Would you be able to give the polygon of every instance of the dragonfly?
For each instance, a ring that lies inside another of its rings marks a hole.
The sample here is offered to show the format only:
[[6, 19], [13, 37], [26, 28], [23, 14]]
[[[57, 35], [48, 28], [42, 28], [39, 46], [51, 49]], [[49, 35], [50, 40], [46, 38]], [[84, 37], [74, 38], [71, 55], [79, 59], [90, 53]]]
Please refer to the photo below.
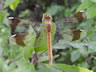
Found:
[[56, 26], [52, 21], [52, 16], [50, 14], [46, 13], [44, 15], [43, 13], [42, 24], [44, 24], [40, 26], [41, 32], [41, 33], [35, 44], [35, 50], [36, 52], [43, 51], [47, 50], [48, 48], [48, 52], [49, 62], [51, 65], [53, 62], [52, 48], [52, 41], [54, 38], [54, 37], [56, 30]]

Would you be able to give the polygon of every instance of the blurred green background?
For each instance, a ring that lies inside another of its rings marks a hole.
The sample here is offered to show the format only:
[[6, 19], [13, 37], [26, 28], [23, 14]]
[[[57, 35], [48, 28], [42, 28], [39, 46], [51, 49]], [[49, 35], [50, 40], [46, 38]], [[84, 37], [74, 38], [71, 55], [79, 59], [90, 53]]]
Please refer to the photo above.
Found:
[[[29, 41], [24, 41], [26, 42], [30, 42], [30, 45], [24, 48], [27, 48], [23, 51], [27, 52], [24, 54], [25, 58], [30, 59], [28, 58], [33, 58], [32, 53], [34, 53], [32, 48], [30, 52], [30, 49], [28, 49], [32, 46], [33, 47], [35, 40], [36, 36], [38, 37], [41, 24], [42, 24], [42, 19], [43, 13], [45, 13], [46, 12], [51, 14], [53, 18], [53, 21], [56, 25], [56, 33], [54, 37], [53, 46], [54, 63], [59, 63], [77, 66], [80, 66], [94, 71], [95, 72], [96, 72], [96, 16], [96, 1], [94, 0], [5, 0], [1, 0], [0, 5], [0, 61], [2, 61], [0, 65], [0, 72], [15, 72], [15, 69], [13, 68], [16, 68], [16, 64], [19, 65], [19, 64], [23, 66], [20, 67], [23, 67], [20, 71], [19, 67], [17, 71], [16, 69], [16, 72], [22, 72], [22, 69], [24, 68], [25, 72], [31, 72], [31, 68], [29, 68], [28, 66], [23, 68], [24, 64], [24, 62], [26, 66], [26, 64], [25, 60], [22, 64], [22, 60], [18, 61], [20, 58], [23, 52], [22, 47], [17, 45], [9, 44], [11, 43], [7, 41], [9, 40], [10, 42], [11, 30], [8, 21], [8, 17], [16, 17], [32, 22], [32, 27], [31, 31], [29, 30], [30, 33], [33, 33], [33, 29], [36, 34], [32, 34], [34, 35], [28, 37]], [[82, 34], [83, 38], [79, 38], [81, 39], [75, 41], [71, 41], [72, 39], [72, 30], [74, 29], [79, 29], [84, 30], [84, 33]], [[82, 10], [85, 10], [85, 12], [86, 17], [80, 24], [74, 14]], [[48, 63], [48, 55], [47, 57], [48, 51], [47, 53], [46, 51], [44, 55], [40, 57], [39, 61], [41, 62]], [[12, 59], [12, 63], [9, 68], [9, 66], [7, 66], [8, 63], [9, 65]], [[5, 69], [2, 70], [2, 62]], [[40, 66], [41, 70], [41, 71], [39, 70], [38, 72], [42, 72], [42, 66]], [[32, 42], [29, 40], [34, 39]], [[30, 66], [32, 67], [34, 66], [30, 64]], [[29, 69], [28, 69], [29, 71], [26, 70], [27, 68], [28, 67]], [[13, 63], [16, 61], [18, 63]], [[37, 54], [37, 55], [41, 53], [41, 52]], [[54, 72], [54, 71], [55, 70], [51, 71]], [[59, 72], [58, 69], [57, 72]], [[4, 59], [4, 63], [3, 61]], [[35, 72], [34, 70], [33, 72]], [[45, 72], [47, 72], [46, 70]], [[78, 72], [80, 72], [79, 70]]]

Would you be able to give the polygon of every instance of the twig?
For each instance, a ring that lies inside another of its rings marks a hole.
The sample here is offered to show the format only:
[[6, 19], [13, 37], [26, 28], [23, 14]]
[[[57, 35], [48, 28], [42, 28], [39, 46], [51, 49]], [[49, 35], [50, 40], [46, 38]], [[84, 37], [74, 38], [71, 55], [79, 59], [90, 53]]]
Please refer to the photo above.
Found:
[[46, 51], [46, 50], [42, 52], [38, 57], [39, 59]]

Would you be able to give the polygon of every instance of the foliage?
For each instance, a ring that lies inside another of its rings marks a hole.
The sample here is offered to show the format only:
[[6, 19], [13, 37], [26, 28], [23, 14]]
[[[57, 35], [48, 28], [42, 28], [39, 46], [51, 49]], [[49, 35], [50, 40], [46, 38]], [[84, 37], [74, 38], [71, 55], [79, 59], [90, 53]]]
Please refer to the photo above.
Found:
[[6, 0], [4, 5], [4, 9], [5, 8], [9, 6], [11, 10], [14, 10], [16, 8], [20, 1], [18, 0]]
[[[76, 26], [76, 29], [82, 29], [86, 31], [87, 35], [87, 36], [82, 39], [72, 42], [67, 41], [67, 39], [69, 39], [71, 38], [71, 34], [68, 34], [67, 30], [69, 29], [71, 30], [69, 26], [68, 28], [65, 22], [63, 27], [61, 24], [60, 29], [57, 24], [57, 27], [52, 21], [52, 38], [55, 39], [54, 35], [55, 37], [56, 27], [58, 32], [59, 29], [59, 32], [64, 38], [60, 39], [58, 42], [55, 40], [53, 40], [54, 62], [54, 64], [50, 65], [48, 63], [48, 52], [46, 51], [41, 57], [40, 55], [43, 51], [47, 50], [47, 43], [47, 39], [44, 22], [44, 18], [42, 18], [42, 24], [44, 24], [40, 26], [41, 32], [39, 38], [33, 27], [29, 26], [28, 34], [25, 39], [24, 42], [26, 45], [25, 47], [22, 47], [18, 45], [9, 44], [8, 41], [10, 38], [10, 32], [11, 30], [8, 24], [8, 21], [7, 16], [10, 16], [10, 12], [6, 11], [8, 10], [8, 7], [12, 10], [14, 11], [20, 2], [19, 0], [5, 0], [4, 5], [4, 10], [0, 12], [0, 72], [50, 72], [64, 72], [92, 72], [91, 70], [87, 70], [91, 67], [92, 70], [96, 71], [96, 66], [95, 68], [96, 63], [96, 59], [95, 55], [96, 51], [96, 37], [95, 39], [96, 33], [96, 17], [95, 19], [96, 13], [96, 4], [95, 0], [84, 0], [81, 4], [77, 9], [77, 12], [82, 10], [86, 10], [87, 15], [86, 15], [88, 19], [84, 19], [86, 20], [80, 24]], [[68, 4], [67, 3], [64, 9], [63, 5], [57, 4], [51, 4], [50, 6], [46, 7], [46, 4], [45, 2], [41, 2], [45, 4], [42, 5], [45, 5], [44, 10], [49, 13], [53, 16], [55, 16], [55, 18], [57, 21], [62, 19], [66, 16], [71, 16], [74, 11], [75, 4], [78, 2], [75, 2], [73, 7], [72, 8], [68, 8]], [[23, 10], [19, 15], [21, 17], [26, 17], [23, 15], [26, 15], [30, 12], [25, 10], [25, 14]], [[59, 24], [59, 26], [61, 22], [63, 24], [60, 20]], [[38, 0], [37, 4], [39, 2]], [[71, 25], [72, 24], [68, 25], [71, 26]], [[83, 36], [85, 34], [84, 32]], [[65, 3], [67, 2], [66, 0]], [[66, 35], [66, 40], [65, 37]], [[90, 60], [93, 59], [92, 61]], [[70, 65], [67, 65], [68, 64]], [[88, 69], [85, 69], [86, 68]]]
[[45, 65], [39, 65], [40, 69], [44, 68], [42, 69], [44, 70], [42, 70], [37, 72], [41, 72], [41, 71], [44, 72], [50, 72], [48, 71], [52, 72], [56, 72], [54, 71], [59, 72], [63, 72], [61, 71], [68, 72], [91, 72], [86, 69], [80, 67], [72, 66], [64, 64], [55, 64], [51, 65], [47, 64]]
[[19, 3], [20, 0], [16, 0], [11, 4], [10, 5], [10, 9], [13, 10], [16, 8]]
[[84, 10], [86, 9], [87, 13], [87, 17], [88, 19], [93, 17], [96, 16], [96, 2], [93, 1], [95, 0], [84, 0], [84, 1], [79, 7], [77, 10], [77, 11]]
[[62, 6], [52, 4], [47, 10], [47, 12], [51, 14], [53, 17], [55, 15], [62, 10], [64, 10], [64, 7]]

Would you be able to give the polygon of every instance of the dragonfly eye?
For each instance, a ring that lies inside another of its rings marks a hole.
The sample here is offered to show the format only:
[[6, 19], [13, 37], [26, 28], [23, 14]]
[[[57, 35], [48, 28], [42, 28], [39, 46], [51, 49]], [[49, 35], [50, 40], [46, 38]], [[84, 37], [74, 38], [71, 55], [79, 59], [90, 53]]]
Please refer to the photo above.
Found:
[[48, 15], [46, 15], [44, 16], [45, 20], [50, 20], [52, 18]]

